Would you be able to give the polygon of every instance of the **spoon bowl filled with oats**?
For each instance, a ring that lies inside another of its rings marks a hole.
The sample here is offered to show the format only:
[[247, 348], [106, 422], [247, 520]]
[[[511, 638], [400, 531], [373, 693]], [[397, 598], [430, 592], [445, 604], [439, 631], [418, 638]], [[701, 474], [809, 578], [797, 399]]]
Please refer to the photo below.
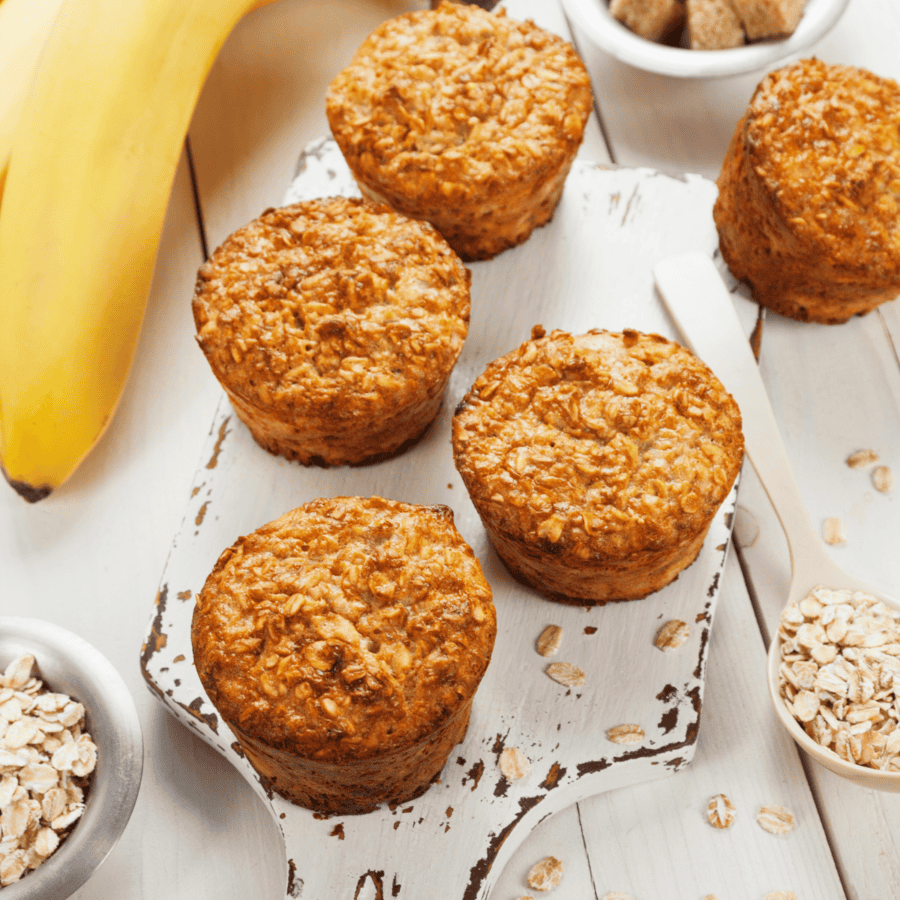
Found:
[[726, 288], [712, 260], [703, 254], [692, 253], [664, 260], [653, 268], [660, 295], [692, 350], [709, 365], [740, 406], [746, 451], [785, 531], [791, 558], [790, 592], [768, 652], [768, 685], [775, 712], [795, 742], [811, 757], [835, 773], [870, 789], [900, 792], [900, 602], [845, 572], [830, 558], [804, 507], [758, 367]]
[[31, 900], [68, 897], [86, 882], [111, 851], [127, 825], [138, 794], [142, 773], [143, 755], [140, 722], [131, 696], [119, 673], [98, 650], [74, 634], [51, 623], [31, 618], [0, 617], [0, 888], [4, 900]]

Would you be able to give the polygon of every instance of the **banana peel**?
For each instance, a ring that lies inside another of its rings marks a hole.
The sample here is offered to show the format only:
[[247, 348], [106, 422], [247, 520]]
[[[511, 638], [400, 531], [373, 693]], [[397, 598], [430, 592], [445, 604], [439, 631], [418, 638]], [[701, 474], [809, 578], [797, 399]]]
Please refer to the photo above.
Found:
[[47, 34], [13, 133], [0, 210], [0, 465], [9, 484], [30, 503], [45, 498], [71, 475], [108, 426], [126, 382], [143, 319], [169, 195], [189, 121], [206, 76], [228, 34], [243, 15], [271, 0], [65, 0]]
[[2, 196], [13, 133], [21, 112], [36, 63], [43, 45], [62, 3], [60, 0], [0, 0], [0, 201]]

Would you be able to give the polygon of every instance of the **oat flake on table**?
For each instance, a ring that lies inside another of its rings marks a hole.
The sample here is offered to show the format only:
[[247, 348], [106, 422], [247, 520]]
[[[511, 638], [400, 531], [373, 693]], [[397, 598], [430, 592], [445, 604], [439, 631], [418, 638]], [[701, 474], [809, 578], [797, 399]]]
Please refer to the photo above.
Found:
[[655, 646], [661, 650], [666, 651], [673, 651], [683, 645], [689, 636], [690, 632], [688, 624], [680, 620], [670, 620], [663, 625], [657, 633], [654, 642]]
[[552, 856], [548, 856], [532, 866], [527, 877], [527, 882], [530, 887], [539, 891], [548, 891], [554, 889], [560, 884], [563, 873], [563, 865], [560, 860]]
[[0, 887], [13, 884], [29, 871], [38, 868], [56, 849], [84, 811], [83, 789], [75, 782], [93, 773], [97, 760], [97, 749], [89, 734], [83, 731], [85, 707], [64, 694], [48, 691], [33, 673], [35, 660], [30, 654], [24, 654], [10, 662], [0, 678], [0, 838]]
[[846, 464], [851, 468], [862, 468], [873, 464], [879, 460], [878, 454], [874, 450], [868, 449], [864, 449], [853, 452], [846, 460]]
[[645, 734], [643, 730], [639, 725], [633, 724], [623, 724], [609, 729], [607, 732], [607, 739], [615, 743], [624, 745], [637, 744], [641, 743], [645, 738]]
[[822, 537], [825, 542], [830, 545], [837, 545], [846, 543], [847, 537], [846, 526], [840, 518], [836, 517], [829, 517], [823, 522], [822, 531]]
[[562, 636], [562, 627], [552, 624], [545, 627], [537, 639], [536, 646], [537, 651], [541, 656], [548, 657], [554, 655], [559, 648]]
[[770, 804], [762, 806], [757, 815], [757, 823], [766, 831], [773, 834], [785, 834], [794, 828], [795, 822], [795, 816], [785, 807]]
[[545, 671], [550, 678], [567, 687], [576, 687], [585, 684], [585, 674], [583, 670], [573, 664], [565, 662], [550, 663], [546, 668]]
[[502, 774], [511, 781], [520, 779], [526, 776], [530, 773], [530, 763], [522, 751], [514, 747], [507, 747], [502, 751], [499, 761], [499, 766]]
[[725, 829], [731, 826], [735, 819], [735, 808], [731, 800], [725, 794], [721, 793], [712, 797], [709, 801], [707, 808], [707, 818], [710, 824], [719, 829]]
[[890, 492], [893, 489], [894, 481], [892, 470], [887, 466], [882, 465], [875, 468], [872, 473], [872, 482], [874, 486], [879, 492], [884, 493]]

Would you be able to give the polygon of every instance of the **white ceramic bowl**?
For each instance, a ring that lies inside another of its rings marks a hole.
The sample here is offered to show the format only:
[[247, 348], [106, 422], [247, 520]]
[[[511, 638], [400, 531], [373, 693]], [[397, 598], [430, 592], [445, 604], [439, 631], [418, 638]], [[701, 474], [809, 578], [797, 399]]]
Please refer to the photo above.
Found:
[[849, 0], [807, 0], [803, 16], [793, 34], [784, 39], [759, 42], [732, 49], [708, 51], [691, 50], [654, 43], [636, 35], [608, 14], [607, 0], [561, 0], [577, 37], [579, 33], [617, 60], [654, 73], [685, 78], [715, 77], [742, 74], [770, 67], [792, 55], [808, 48], [832, 28], [848, 5]]
[[98, 748], [98, 760], [82, 817], [56, 852], [36, 870], [26, 873], [21, 880], [2, 888], [2, 900], [63, 900], [83, 885], [107, 856], [125, 829], [138, 795], [143, 765], [142, 735], [139, 720], [132, 697], [120, 675], [99, 651], [81, 638], [49, 622], [31, 618], [0, 617], [0, 666], [4, 669], [11, 660], [24, 653], [33, 654], [45, 687], [68, 695], [82, 703], [86, 710], [86, 727]]
[[829, 749], [822, 746], [811, 738], [788, 710], [778, 689], [781, 658], [780, 638], [776, 633], [771, 643], [768, 656], [768, 679], [770, 696], [779, 719], [795, 742], [808, 756], [834, 773], [864, 788], [896, 793], [900, 792], [900, 772], [888, 772], [848, 762]]

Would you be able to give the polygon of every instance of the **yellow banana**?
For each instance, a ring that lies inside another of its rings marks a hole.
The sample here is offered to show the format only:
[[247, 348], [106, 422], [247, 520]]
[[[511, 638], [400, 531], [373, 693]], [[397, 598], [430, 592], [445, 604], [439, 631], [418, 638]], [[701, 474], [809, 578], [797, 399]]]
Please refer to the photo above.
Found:
[[186, 130], [202, 84], [225, 38], [244, 13], [273, 0], [65, 0], [45, 42], [13, 136], [6, 182], [0, 205], [0, 462], [8, 482], [31, 503], [45, 497], [72, 473], [106, 428], [125, 384], [142, 321], [169, 194]]
[[18, 120], [40, 51], [63, 0], [1, 0], [0, 5], [0, 199], [2, 195], [14, 127]]

